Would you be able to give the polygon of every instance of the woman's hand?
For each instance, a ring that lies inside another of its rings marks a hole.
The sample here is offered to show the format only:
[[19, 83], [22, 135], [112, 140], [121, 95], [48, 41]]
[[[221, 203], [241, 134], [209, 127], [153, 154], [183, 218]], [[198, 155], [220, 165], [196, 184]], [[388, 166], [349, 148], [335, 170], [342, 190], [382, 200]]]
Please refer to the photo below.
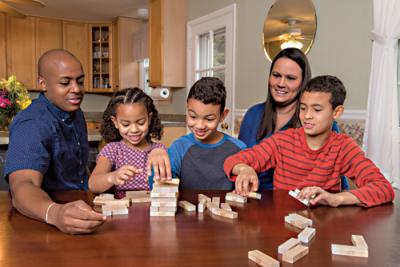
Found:
[[111, 172], [107, 180], [109, 183], [114, 185], [121, 186], [125, 184], [127, 180], [133, 179], [134, 176], [143, 172], [143, 170], [142, 169], [138, 169], [132, 166], [128, 165], [124, 165], [117, 170], [113, 172]]
[[257, 191], [259, 183], [257, 174], [253, 168], [245, 164], [238, 164], [233, 168], [232, 172], [233, 174], [237, 174], [237, 176], [235, 184], [235, 193], [236, 193], [243, 196], [247, 196], [249, 192], [253, 191]]

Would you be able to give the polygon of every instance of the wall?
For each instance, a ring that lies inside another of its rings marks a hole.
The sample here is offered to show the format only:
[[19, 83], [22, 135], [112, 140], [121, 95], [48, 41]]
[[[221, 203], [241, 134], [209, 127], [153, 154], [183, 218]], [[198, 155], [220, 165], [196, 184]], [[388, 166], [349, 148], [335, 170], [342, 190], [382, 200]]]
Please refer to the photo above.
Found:
[[[346, 109], [353, 109], [362, 110], [366, 109], [367, 101], [370, 66], [371, 47], [370, 34], [372, 27], [372, 0], [337, 0], [333, 1], [319, 0], [313, 0], [317, 16], [317, 31], [315, 41], [308, 55], [312, 69], [312, 75], [329, 74], [338, 76], [344, 83], [348, 91], [348, 96], [346, 102]], [[265, 57], [262, 46], [262, 31], [263, 23], [271, 5], [275, 1], [269, 0], [205, 0], [201, 1], [195, 0], [188, 0], [187, 8], [187, 22], [236, 2], [237, 8], [236, 67], [236, 109], [246, 109], [250, 106], [265, 99], [266, 95], [266, 75], [269, 71], [270, 63]], [[175, 92], [174, 97], [181, 99], [185, 92]]]

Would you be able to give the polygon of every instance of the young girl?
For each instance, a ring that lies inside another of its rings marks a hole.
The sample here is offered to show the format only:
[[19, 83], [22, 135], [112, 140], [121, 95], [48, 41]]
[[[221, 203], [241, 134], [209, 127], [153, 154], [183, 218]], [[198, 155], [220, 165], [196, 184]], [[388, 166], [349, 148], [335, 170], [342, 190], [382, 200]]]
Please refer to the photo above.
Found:
[[127, 88], [115, 93], [103, 114], [103, 120], [100, 132], [107, 144], [100, 152], [97, 158], [96, 166], [89, 178], [89, 189], [95, 193], [100, 193], [114, 187], [116, 197], [121, 199], [125, 195], [124, 191], [131, 190], [149, 190], [152, 181], [147, 179], [146, 165], [148, 160], [149, 153], [155, 148], [161, 148], [166, 149], [164, 145], [151, 142], [155, 139], [160, 140], [162, 132], [162, 126], [152, 99], [141, 90], [137, 88]]

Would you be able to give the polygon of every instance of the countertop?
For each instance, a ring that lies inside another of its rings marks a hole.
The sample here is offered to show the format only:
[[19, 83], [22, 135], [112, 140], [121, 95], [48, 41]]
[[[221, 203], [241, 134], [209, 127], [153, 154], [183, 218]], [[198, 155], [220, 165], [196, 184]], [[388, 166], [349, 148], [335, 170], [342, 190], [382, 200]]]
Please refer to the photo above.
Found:
[[[100, 141], [102, 138], [99, 132], [98, 127], [90, 127], [89, 125], [99, 124], [101, 120], [102, 113], [96, 112], [91, 112], [89, 113], [85, 113], [85, 117], [88, 124], [88, 142]], [[175, 114], [160, 114], [159, 116], [164, 127], [185, 127], [186, 123], [185, 122], [185, 115]], [[0, 145], [8, 145], [9, 142], [8, 131], [0, 131]]]

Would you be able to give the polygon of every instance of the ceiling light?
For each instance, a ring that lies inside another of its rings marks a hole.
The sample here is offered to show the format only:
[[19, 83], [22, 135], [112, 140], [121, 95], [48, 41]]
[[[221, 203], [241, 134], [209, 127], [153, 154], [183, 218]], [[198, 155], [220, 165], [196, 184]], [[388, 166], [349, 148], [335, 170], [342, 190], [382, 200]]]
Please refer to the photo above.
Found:
[[282, 43], [280, 47], [281, 47], [282, 50], [288, 48], [296, 48], [301, 49], [303, 46], [303, 44], [299, 41], [293, 38], [292, 38], [288, 40], [287, 40]]

